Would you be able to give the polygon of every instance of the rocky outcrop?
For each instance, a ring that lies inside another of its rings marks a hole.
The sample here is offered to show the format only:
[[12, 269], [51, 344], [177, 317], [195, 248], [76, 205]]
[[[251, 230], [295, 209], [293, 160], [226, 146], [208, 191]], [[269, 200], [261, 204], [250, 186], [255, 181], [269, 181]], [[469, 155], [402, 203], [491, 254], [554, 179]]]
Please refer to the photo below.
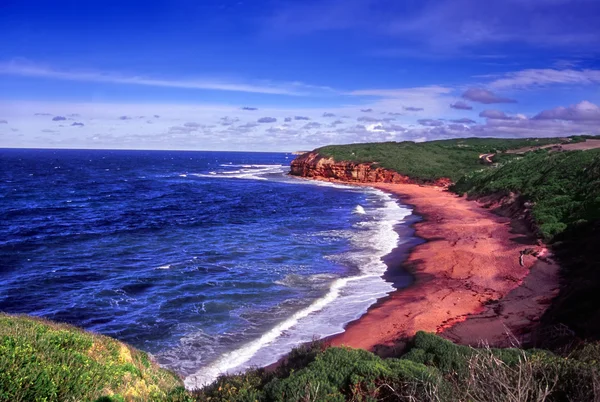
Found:
[[[343, 161], [336, 161], [331, 158], [324, 157], [316, 152], [309, 152], [296, 157], [291, 163], [291, 169], [290, 174], [296, 176], [319, 179], [332, 179], [350, 182], [354, 182], [367, 183], [371, 182], [388, 183], [421, 183], [421, 182], [388, 169], [377, 167], [376, 163], [362, 163]], [[452, 182], [448, 179], [443, 178], [430, 182], [426, 184], [446, 187]]]

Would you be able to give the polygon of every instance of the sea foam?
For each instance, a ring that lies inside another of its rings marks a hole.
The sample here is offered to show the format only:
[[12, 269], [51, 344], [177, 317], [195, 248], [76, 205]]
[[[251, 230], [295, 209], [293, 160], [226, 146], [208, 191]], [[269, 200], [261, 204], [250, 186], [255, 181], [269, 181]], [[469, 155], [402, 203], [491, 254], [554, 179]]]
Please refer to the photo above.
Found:
[[282, 175], [287, 172], [287, 168], [282, 165], [245, 165], [225, 164], [221, 164], [220, 167], [237, 168], [236, 170], [220, 170], [210, 171], [208, 174], [200, 173], [191, 174], [194, 176], [204, 178], [210, 177], [211, 178], [245, 179], [258, 180], [268, 180], [267, 175]]

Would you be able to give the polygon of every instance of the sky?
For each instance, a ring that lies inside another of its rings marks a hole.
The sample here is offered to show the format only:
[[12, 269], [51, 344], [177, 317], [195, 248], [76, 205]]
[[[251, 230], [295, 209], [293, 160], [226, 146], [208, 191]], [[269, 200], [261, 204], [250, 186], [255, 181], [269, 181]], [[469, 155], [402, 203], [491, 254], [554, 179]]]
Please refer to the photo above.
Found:
[[534, 137], [600, 134], [600, 1], [596, 0], [183, 0], [160, 1], [94, 0], [0, 0], [0, 147], [270, 151], [308, 150], [328, 144], [389, 141], [421, 141], [461, 137]]

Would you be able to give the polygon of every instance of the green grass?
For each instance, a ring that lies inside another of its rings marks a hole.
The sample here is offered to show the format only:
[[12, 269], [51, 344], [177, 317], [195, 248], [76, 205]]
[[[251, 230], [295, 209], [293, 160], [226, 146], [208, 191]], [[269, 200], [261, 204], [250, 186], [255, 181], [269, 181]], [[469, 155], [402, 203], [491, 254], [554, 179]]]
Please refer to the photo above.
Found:
[[54, 323], [46, 320], [24, 316], [13, 316], [0, 313], [0, 401], [112, 401], [183, 400], [187, 398], [180, 379], [174, 374], [159, 367], [149, 359], [148, 355], [111, 338], [90, 333], [68, 325]]
[[[370, 143], [327, 146], [315, 150], [320, 154], [326, 157], [330, 157], [337, 161], [349, 161], [363, 163], [377, 163], [377, 166], [393, 170], [419, 181], [434, 181], [441, 178], [448, 178], [454, 181], [458, 180], [465, 174], [483, 168], [478, 156], [485, 153], [493, 153], [526, 147], [553, 144], [563, 142], [558, 138], [501, 139], [487, 138], [467, 138], [425, 142], [421, 143], [405, 142]], [[583, 141], [581, 137], [571, 141]], [[514, 157], [505, 154], [504, 159]]]

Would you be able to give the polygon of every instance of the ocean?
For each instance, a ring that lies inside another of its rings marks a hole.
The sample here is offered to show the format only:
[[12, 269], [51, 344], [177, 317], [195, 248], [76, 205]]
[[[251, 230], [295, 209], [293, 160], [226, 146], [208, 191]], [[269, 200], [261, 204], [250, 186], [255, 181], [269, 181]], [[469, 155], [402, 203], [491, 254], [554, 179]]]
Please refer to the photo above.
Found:
[[282, 153], [242, 153], [218, 152], [1, 149], [0, 154], [0, 311], [35, 315], [72, 324], [122, 340], [153, 355], [159, 363], [181, 374], [190, 389], [213, 381], [219, 374], [272, 363], [299, 343], [339, 333], [347, 323], [361, 316], [373, 302], [394, 290], [394, 283], [381, 278], [387, 268], [382, 258], [411, 239], [398, 234], [409, 224], [411, 209], [386, 193], [373, 189], [309, 181], [287, 176], [293, 155]]

